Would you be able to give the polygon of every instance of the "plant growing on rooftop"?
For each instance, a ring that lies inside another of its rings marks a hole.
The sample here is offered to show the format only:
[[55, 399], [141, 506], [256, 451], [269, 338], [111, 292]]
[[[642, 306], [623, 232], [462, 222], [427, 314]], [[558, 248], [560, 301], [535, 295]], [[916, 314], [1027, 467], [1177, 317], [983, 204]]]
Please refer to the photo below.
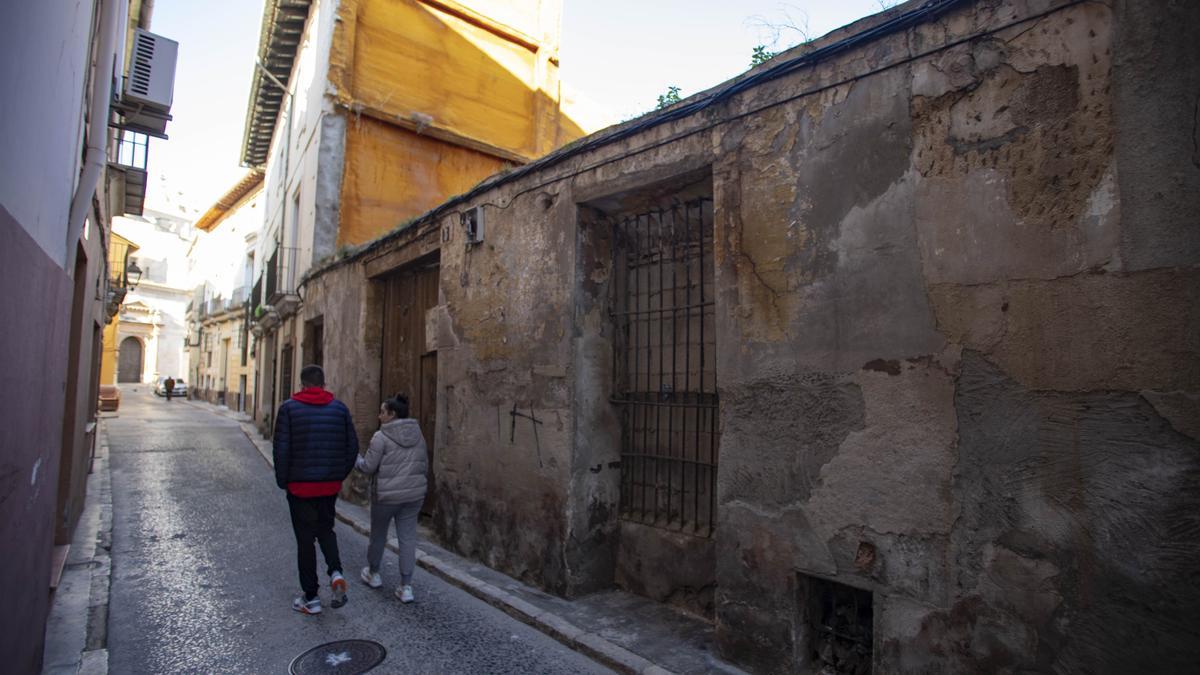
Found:
[[671, 85], [673, 86], [668, 86], [666, 93], [658, 96], [656, 110], [661, 110], [681, 101], [680, 93], [680, 87]]
[[769, 51], [766, 46], [760, 44], [753, 48], [752, 56], [750, 66], [752, 68], [761, 64], [775, 57], [779, 53], [775, 52]]

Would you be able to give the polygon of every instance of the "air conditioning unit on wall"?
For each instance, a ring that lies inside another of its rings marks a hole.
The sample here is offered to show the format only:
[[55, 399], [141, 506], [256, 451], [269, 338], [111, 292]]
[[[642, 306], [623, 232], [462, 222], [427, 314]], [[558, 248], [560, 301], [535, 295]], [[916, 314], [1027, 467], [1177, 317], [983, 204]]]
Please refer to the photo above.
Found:
[[122, 119], [121, 128], [158, 137], [165, 138], [166, 123], [171, 119], [170, 111], [173, 100], [173, 90], [178, 49], [177, 42], [139, 28], [135, 32], [129, 69], [119, 101], [113, 106]]
[[135, 32], [131, 63], [125, 85], [124, 98], [166, 112], [172, 107], [174, 80], [178, 49], [177, 42], [138, 28]]

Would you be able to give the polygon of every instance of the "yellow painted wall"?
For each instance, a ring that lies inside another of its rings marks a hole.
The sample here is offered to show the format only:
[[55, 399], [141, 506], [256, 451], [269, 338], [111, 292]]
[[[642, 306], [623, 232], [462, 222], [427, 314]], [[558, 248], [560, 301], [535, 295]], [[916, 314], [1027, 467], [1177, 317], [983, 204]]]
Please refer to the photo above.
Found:
[[99, 384], [116, 384], [118, 349], [116, 338], [118, 321], [114, 319], [104, 327], [100, 378]]
[[[106, 326], [103, 332], [101, 366], [99, 384], [115, 384], [117, 377], [118, 346], [116, 341], [118, 320], [115, 316]], [[108, 255], [109, 283], [115, 285], [123, 282], [127, 255], [138, 250], [138, 246], [129, 240], [114, 232], [112, 232]]]
[[343, 0], [331, 55], [330, 80], [342, 104], [354, 110], [366, 110], [377, 117], [503, 157], [521, 161], [533, 159], [586, 133], [561, 111], [557, 61], [559, 0], [527, 0], [496, 5], [493, 0]]
[[341, 195], [341, 217], [337, 245], [353, 245], [371, 240], [439, 204], [450, 196], [464, 192], [486, 177], [502, 169], [506, 163], [498, 158], [422, 135], [366, 117], [351, 118], [347, 125], [344, 174]]
[[[197, 376], [187, 383], [198, 398], [210, 394], [210, 401], [214, 402], [221, 387], [234, 396], [240, 391], [240, 376], [247, 375], [247, 396], [253, 396], [255, 359], [248, 355], [246, 367], [241, 364], [241, 338], [244, 320], [240, 314], [226, 314], [218, 319], [209, 319], [203, 323], [204, 339], [199, 350], [195, 352], [198, 360], [190, 363], [189, 374], [196, 368]], [[227, 398], [226, 405], [233, 408], [236, 398]], [[229, 350], [224, 352], [223, 346], [228, 340]], [[208, 360], [209, 350], [212, 354], [211, 366]], [[227, 360], [222, 361], [223, 352]]]

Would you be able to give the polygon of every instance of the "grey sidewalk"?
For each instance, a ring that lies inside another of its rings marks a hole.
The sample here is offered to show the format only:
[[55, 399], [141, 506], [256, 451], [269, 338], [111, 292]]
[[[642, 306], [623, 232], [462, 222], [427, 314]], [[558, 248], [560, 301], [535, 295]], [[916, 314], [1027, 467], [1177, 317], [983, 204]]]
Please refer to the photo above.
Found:
[[76, 673], [103, 675], [108, 672], [107, 626], [111, 565], [112, 499], [107, 440], [102, 415], [92, 473], [88, 477], [84, 508], [76, 528], [59, 585], [55, 591], [47, 623], [42, 673], [56, 675], [72, 675]]
[[[444, 549], [431, 542], [427, 532], [421, 530], [416, 560], [421, 567], [560, 641], [620, 671], [631, 673], [742, 673], [738, 669], [716, 658], [712, 625], [640, 596], [616, 590], [600, 592], [572, 600], [552, 596], [487, 567]], [[188, 401], [196, 407], [239, 420], [244, 431], [268, 464], [272, 464], [270, 442], [261, 438], [245, 415], [198, 401]], [[338, 518], [365, 536], [369, 532], [369, 513], [368, 508], [342, 501], [338, 505]], [[396, 540], [389, 539], [389, 549], [396, 551]]]

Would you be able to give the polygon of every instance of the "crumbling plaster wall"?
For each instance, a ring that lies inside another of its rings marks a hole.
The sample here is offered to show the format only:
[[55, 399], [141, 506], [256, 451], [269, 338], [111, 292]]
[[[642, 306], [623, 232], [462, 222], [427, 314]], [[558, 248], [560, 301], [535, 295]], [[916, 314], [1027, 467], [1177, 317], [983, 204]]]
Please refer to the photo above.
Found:
[[[781, 98], [785, 89], [826, 89], [724, 128], [713, 164], [717, 196], [719, 375], [723, 399], [718, 546], [718, 633], [725, 654], [768, 672], [816, 666], [805, 644], [798, 571], [875, 591], [875, 666], [885, 672], [1176, 669], [1195, 657], [1198, 590], [1183, 558], [1200, 552], [1195, 536], [1200, 470], [1195, 421], [1200, 370], [1195, 190], [1158, 193], [1155, 219], [1127, 209], [1124, 186], [1136, 182], [1139, 194], [1195, 184], [1197, 164], [1187, 161], [1187, 126], [1137, 125], [1162, 105], [1181, 121], [1196, 99], [1196, 62], [1183, 63], [1184, 25], [1196, 26], [1193, 8], [1096, 3], [981, 2], [754, 92], [759, 99]], [[868, 66], [983, 31], [992, 33], [856, 81], [828, 86]], [[1165, 39], [1152, 59], [1173, 65], [1185, 85], [1149, 85], [1146, 54]], [[1172, 148], [1169, 167], [1155, 167], [1143, 144]], [[1040, 18], [996, 31], [1006, 23], [1061, 6]]]
[[[561, 594], [572, 595], [611, 586], [614, 577], [620, 473], [619, 418], [608, 400], [611, 383], [611, 324], [607, 282], [612, 255], [607, 231], [588, 202], [705, 167], [710, 144], [704, 134], [633, 160], [556, 181], [543, 174], [490, 192], [441, 219], [441, 293], [444, 303], [433, 315], [430, 331], [437, 333], [439, 368], [439, 439], [434, 469], [439, 487], [435, 527], [448, 545], [506, 572]], [[467, 245], [457, 212], [482, 205], [486, 225], [484, 243]], [[597, 157], [618, 158], [633, 146], [618, 142], [599, 151]]]
[[[563, 593], [566, 589], [563, 549], [565, 535], [566, 489], [571, 458], [571, 411], [567, 368], [572, 326], [573, 228], [569, 223], [570, 201], [556, 200], [549, 207], [555, 213], [529, 217], [533, 199], [525, 197], [506, 209], [485, 207], [485, 242], [468, 245], [456, 215], [445, 219], [441, 263], [441, 294], [445, 303], [438, 309], [439, 427], [443, 435], [434, 457], [437, 485], [436, 529], [449, 545], [496, 568]], [[512, 196], [498, 193], [488, 202], [504, 205]]]

